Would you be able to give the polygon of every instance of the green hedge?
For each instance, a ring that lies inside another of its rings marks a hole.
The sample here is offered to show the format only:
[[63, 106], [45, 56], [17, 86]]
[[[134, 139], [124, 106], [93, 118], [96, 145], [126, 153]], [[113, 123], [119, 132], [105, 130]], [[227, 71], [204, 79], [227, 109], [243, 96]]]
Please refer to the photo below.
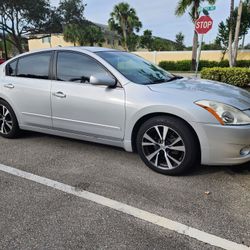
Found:
[[[168, 71], [190, 71], [191, 69], [191, 60], [184, 60], [180, 61], [161, 61], [159, 64], [160, 67]], [[201, 60], [199, 64], [199, 72], [202, 68], [223, 67], [229, 67], [229, 63], [228, 60], [224, 60], [219, 62], [215, 61]], [[238, 61], [237, 62], [237, 67], [242, 67], [249, 68], [250, 66], [250, 60], [240, 60]]]
[[201, 78], [218, 81], [222, 82], [241, 87], [247, 87], [250, 83], [250, 68], [241, 68], [237, 67], [233, 68], [222, 68], [216, 67], [214, 68], [206, 68], [202, 69], [201, 74]]

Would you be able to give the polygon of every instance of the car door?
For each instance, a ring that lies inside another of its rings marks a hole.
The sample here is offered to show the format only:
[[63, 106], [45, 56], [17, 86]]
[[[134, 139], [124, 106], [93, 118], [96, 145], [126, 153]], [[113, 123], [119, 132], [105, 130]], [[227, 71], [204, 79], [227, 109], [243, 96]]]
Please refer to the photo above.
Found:
[[79, 53], [67, 51], [60, 51], [57, 53], [56, 74], [56, 80], [52, 81], [52, 114], [53, 126], [55, 129], [78, 134], [86, 134], [96, 137], [114, 140], [121, 140], [124, 135], [125, 111], [125, 100], [124, 89], [120, 86], [113, 88], [109, 88], [105, 86], [90, 85], [89, 80], [91, 75], [100, 74], [110, 74], [101, 64], [91, 57], [83, 53]]
[[15, 110], [20, 120], [20, 126], [35, 126], [39, 127], [52, 128], [51, 109], [50, 93], [51, 87], [51, 81], [49, 78], [49, 72], [51, 57], [54, 52], [48, 51], [49, 52], [36, 53], [24, 56], [10, 62], [6, 67], [6, 75], [4, 78], [4, 93], [11, 104], [13, 104]]

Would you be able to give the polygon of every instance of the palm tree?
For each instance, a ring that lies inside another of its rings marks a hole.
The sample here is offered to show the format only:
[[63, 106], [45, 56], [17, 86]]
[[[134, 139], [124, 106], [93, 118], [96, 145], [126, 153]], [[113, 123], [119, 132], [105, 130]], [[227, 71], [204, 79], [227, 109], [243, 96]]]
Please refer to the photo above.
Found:
[[110, 29], [118, 32], [122, 37], [123, 46], [127, 51], [129, 48], [129, 42], [134, 42], [134, 39], [132, 39], [134, 36], [134, 31], [139, 32], [140, 28], [142, 27], [142, 23], [140, 21], [134, 8], [131, 8], [129, 4], [127, 3], [122, 2], [114, 6], [113, 12], [110, 15], [109, 23]]
[[[199, 15], [199, 7], [200, 7], [202, 2], [207, 2], [210, 4], [215, 4], [216, 0], [180, 0], [177, 6], [175, 14], [178, 16], [181, 16], [185, 14], [188, 8], [192, 8], [191, 9], [189, 12], [190, 15], [193, 22], [194, 24], [197, 19], [198, 19]], [[197, 49], [198, 45], [198, 35], [194, 29], [193, 43], [192, 54], [192, 70], [195, 70], [196, 66]]]
[[87, 45], [94, 46], [94, 44], [96, 44], [101, 45], [104, 41], [104, 36], [102, 30], [101, 32], [101, 28], [89, 22], [85, 22], [81, 24], [70, 24], [65, 26], [64, 29], [63, 36], [64, 34], [64, 39], [66, 42], [70, 42], [74, 44], [74, 46], [78, 45], [82, 46]]

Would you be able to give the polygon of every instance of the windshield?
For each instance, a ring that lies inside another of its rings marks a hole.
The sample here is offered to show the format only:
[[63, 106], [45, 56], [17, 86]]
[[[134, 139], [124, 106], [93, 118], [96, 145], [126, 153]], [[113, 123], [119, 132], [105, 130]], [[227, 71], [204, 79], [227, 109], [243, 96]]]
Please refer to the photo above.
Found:
[[175, 76], [169, 73], [155, 65], [151, 63], [136, 55], [127, 52], [111, 51], [103, 51], [101, 52], [97, 52], [98, 55], [110, 64], [115, 68], [129, 80], [136, 83], [145, 85], [148, 84], [153, 84], [167, 82], [176, 78]]

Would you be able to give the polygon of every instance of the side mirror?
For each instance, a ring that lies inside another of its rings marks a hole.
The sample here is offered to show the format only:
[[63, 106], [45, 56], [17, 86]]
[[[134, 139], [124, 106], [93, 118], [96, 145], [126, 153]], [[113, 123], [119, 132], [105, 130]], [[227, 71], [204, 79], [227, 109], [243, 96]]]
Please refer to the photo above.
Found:
[[110, 76], [111, 75], [103, 74], [98, 74], [90, 76], [90, 84], [95, 85], [103, 85], [109, 87], [115, 87], [117, 83], [116, 79]]

